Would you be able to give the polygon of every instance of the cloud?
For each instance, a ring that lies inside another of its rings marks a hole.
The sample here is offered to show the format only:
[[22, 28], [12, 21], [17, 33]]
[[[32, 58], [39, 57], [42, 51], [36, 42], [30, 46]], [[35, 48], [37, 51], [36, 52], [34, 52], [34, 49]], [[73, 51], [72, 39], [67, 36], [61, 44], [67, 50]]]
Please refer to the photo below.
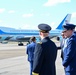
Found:
[[32, 17], [34, 15], [32, 14], [24, 14], [21, 16], [25, 18], [26, 17]]
[[42, 6], [51, 6], [61, 3], [70, 2], [70, 0], [48, 0], [48, 2], [47, 2]]
[[0, 8], [0, 13], [2, 13], [6, 10], [4, 8]]
[[73, 13], [72, 14], [72, 18], [76, 18], [76, 12], [75, 12]]
[[13, 10], [11, 10], [7, 13], [15, 13], [15, 11]]

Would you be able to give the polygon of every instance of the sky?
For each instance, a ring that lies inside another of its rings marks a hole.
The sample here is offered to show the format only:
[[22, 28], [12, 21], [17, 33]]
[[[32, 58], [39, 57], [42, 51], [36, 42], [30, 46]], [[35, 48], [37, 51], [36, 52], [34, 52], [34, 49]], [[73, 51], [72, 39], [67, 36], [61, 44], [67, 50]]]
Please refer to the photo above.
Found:
[[55, 29], [60, 23], [64, 17], [68, 14], [72, 14], [71, 20], [70, 23], [76, 24], [76, 0], [0, 0], [0, 26], [9, 27], [15, 28], [18, 29], [38, 29], [38, 24], [43, 23], [49, 24], [52, 28], [53, 29]]

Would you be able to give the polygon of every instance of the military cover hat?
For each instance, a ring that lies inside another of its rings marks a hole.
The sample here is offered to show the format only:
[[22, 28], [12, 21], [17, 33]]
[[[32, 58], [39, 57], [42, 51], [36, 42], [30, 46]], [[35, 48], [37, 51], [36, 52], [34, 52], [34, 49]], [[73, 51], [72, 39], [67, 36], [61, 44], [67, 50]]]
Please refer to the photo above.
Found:
[[63, 25], [63, 30], [71, 30], [75, 29], [76, 25], [72, 24], [65, 24], [67, 25]]
[[51, 29], [51, 27], [47, 24], [42, 23], [44, 24], [39, 24], [38, 27], [40, 30], [40, 31], [45, 33], [50, 31]]

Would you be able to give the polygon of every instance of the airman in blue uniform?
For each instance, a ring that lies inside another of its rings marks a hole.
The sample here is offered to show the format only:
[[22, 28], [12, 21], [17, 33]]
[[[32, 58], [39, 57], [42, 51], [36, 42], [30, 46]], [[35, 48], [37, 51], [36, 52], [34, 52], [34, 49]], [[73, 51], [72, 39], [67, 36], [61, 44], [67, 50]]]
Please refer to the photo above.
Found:
[[65, 37], [67, 38], [67, 42], [68, 43], [64, 44], [63, 54], [63, 58], [62, 63], [64, 67], [65, 73], [65, 75], [76, 75], [76, 33], [74, 33], [75, 29], [75, 25], [73, 24], [67, 24], [62, 26], [64, 27], [63, 28], [65, 32]]
[[28, 55], [28, 60], [30, 63], [30, 75], [32, 75], [33, 64], [34, 52], [36, 43], [36, 39], [33, 35], [33, 38], [32, 36], [30, 40], [31, 42], [31, 43], [27, 45], [27, 49], [26, 52]]
[[35, 75], [56, 75], [55, 61], [57, 56], [57, 48], [55, 44], [52, 40], [50, 40], [49, 36], [49, 32], [51, 29], [51, 27], [47, 24], [39, 24], [38, 27], [40, 30], [40, 32], [41, 42], [37, 43], [35, 49], [34, 57], [33, 70], [32, 74]]

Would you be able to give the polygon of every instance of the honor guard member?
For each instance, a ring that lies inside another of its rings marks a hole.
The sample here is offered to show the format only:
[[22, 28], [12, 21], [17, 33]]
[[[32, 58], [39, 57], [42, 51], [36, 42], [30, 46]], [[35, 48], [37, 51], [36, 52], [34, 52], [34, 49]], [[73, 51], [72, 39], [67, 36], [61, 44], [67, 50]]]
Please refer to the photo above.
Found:
[[54, 42], [50, 40], [49, 36], [49, 32], [51, 29], [51, 27], [47, 24], [39, 24], [38, 27], [40, 29], [40, 33], [41, 41], [40, 43], [37, 43], [35, 50], [34, 57], [33, 70], [32, 74], [35, 75], [56, 75], [55, 61], [57, 56], [57, 48]]
[[36, 37], [32, 36], [30, 39], [30, 44], [27, 45], [27, 48], [26, 52], [28, 55], [28, 60], [30, 63], [30, 75], [32, 75], [33, 63], [34, 53], [36, 42]]
[[66, 44], [64, 44], [63, 54], [63, 58], [62, 63], [64, 67], [65, 73], [65, 75], [76, 75], [76, 33], [74, 33], [75, 29], [75, 25], [73, 24], [65, 24], [67, 25], [63, 25], [63, 26], [65, 33], [65, 37], [68, 39]]

